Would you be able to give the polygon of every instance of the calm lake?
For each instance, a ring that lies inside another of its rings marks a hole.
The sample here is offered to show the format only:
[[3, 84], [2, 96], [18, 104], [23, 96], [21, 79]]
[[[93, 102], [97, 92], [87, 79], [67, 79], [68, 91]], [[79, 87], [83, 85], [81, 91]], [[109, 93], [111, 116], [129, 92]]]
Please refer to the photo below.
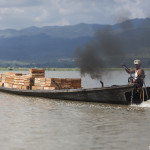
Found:
[[[0, 148], [3, 150], [149, 150], [150, 144], [150, 100], [139, 105], [128, 106], [107, 104], [98, 103], [78, 102], [54, 100], [43, 98], [28, 97], [12, 95], [0, 92]], [[101, 79], [104, 83], [104, 86], [127, 84], [127, 78], [130, 76], [124, 71], [109, 71], [104, 73]], [[81, 74], [77, 71], [46, 71], [46, 77], [78, 78]], [[82, 87], [86, 88], [97, 87], [101, 87], [99, 80], [93, 80], [88, 76], [82, 77]], [[146, 85], [150, 87], [150, 72], [146, 71]]]

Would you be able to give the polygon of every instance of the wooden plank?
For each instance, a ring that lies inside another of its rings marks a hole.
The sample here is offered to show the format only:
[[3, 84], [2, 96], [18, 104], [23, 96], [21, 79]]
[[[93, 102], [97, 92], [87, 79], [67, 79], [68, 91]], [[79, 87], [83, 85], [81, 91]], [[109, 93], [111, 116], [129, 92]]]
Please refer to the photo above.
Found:
[[44, 87], [44, 90], [55, 90], [57, 88], [55, 87]]
[[22, 85], [13, 85], [13, 88], [20, 89], [22, 89]]
[[4, 85], [4, 83], [2, 82], [0, 82], [0, 86], [3, 87]]
[[44, 88], [40, 86], [32, 86], [32, 90], [43, 90]]
[[22, 89], [27, 90], [31, 88], [28, 86], [22, 86]]

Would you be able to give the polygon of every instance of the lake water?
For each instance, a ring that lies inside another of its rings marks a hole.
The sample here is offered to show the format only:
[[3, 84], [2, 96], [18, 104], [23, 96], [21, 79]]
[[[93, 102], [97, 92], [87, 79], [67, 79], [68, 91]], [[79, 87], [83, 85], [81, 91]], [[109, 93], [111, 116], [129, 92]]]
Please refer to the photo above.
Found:
[[[134, 105], [130, 106], [117, 105], [97, 103], [63, 101], [54, 100], [43, 98], [27, 97], [12, 95], [0, 92], [0, 149], [5, 150], [149, 150], [150, 142], [150, 101], [145, 102], [138, 106]], [[129, 75], [122, 71], [109, 71], [104, 74], [101, 80], [103, 81], [105, 86], [127, 84], [127, 79]], [[76, 71], [47, 71], [45, 76], [49, 77], [76, 78], [80, 77], [80, 73]], [[88, 76], [82, 78], [82, 86], [86, 88], [95, 87], [101, 87], [99, 80], [93, 80]], [[146, 83], [149, 87], [150, 84], [150, 72], [146, 72]]]

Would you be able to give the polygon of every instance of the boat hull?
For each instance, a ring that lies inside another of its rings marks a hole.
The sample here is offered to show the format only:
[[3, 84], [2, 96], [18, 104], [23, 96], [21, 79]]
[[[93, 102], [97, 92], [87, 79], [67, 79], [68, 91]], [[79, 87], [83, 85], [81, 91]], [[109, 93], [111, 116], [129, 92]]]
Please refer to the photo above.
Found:
[[129, 102], [127, 101], [125, 93], [130, 92], [132, 91], [134, 87], [130, 85], [126, 85], [122, 86], [114, 86], [102, 88], [97, 88], [79, 89], [69, 89], [51, 90], [26, 90], [14, 89], [10, 88], [0, 87], [0, 91], [3, 92], [20, 95], [26, 96], [39, 97], [54, 99], [63, 100], [83, 101], [94, 102], [108, 103], [123, 104], [128, 104]]

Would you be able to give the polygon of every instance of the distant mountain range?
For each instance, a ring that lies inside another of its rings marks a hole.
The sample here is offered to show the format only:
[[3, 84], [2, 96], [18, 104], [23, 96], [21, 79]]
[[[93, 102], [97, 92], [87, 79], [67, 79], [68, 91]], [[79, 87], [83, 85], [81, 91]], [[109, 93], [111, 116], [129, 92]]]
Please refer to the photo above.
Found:
[[[31, 27], [24, 29], [20, 30], [10, 29], [0, 30], [0, 60], [5, 62], [6, 61], [11, 61], [28, 62], [32, 64], [38, 64], [38, 65], [42, 64], [47, 67], [74, 67], [73, 56], [75, 50], [79, 47], [83, 47], [87, 42], [91, 40], [97, 31], [101, 31], [109, 25], [92, 24], [88, 24], [82, 23], [81, 24], [69, 26], [48, 26], [39, 28], [37, 27]], [[149, 65], [150, 63], [149, 59], [150, 57], [150, 17], [145, 19], [138, 19], [128, 20], [124, 22], [109, 26], [113, 29], [119, 38], [123, 46], [123, 51], [130, 57], [136, 57], [138, 56], [146, 60], [146, 64]]]

